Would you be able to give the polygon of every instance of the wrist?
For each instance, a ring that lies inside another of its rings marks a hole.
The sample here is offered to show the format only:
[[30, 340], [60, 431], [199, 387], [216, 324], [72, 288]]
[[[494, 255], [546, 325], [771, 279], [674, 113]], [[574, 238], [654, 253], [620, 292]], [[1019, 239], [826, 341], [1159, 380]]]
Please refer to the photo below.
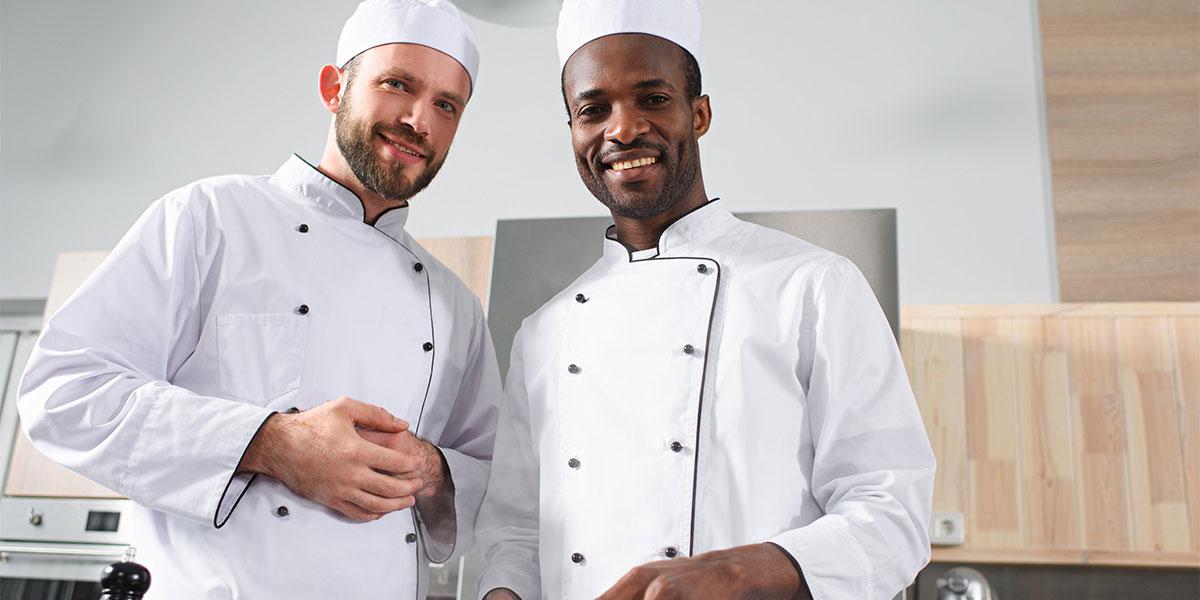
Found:
[[425, 465], [424, 484], [421, 490], [415, 494], [418, 498], [428, 499], [440, 494], [446, 486], [449, 478], [449, 469], [443, 454], [433, 443], [423, 441], [423, 451], [425, 458]]
[[261, 474], [277, 478], [280, 455], [287, 436], [286, 431], [289, 425], [288, 421], [291, 416], [278, 413], [269, 415], [249, 444], [236, 471]]

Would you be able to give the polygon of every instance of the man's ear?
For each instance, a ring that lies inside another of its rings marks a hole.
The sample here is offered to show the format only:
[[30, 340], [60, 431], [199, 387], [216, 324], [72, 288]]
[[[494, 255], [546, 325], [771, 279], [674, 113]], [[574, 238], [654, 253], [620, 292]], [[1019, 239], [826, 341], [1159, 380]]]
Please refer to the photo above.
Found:
[[319, 77], [319, 92], [323, 103], [330, 112], [336, 114], [340, 106], [341, 100], [343, 81], [343, 70], [332, 65], [326, 64], [321, 70]]
[[693, 112], [694, 130], [697, 138], [703, 136], [710, 129], [712, 118], [710, 100], [708, 95], [701, 95], [693, 101]]

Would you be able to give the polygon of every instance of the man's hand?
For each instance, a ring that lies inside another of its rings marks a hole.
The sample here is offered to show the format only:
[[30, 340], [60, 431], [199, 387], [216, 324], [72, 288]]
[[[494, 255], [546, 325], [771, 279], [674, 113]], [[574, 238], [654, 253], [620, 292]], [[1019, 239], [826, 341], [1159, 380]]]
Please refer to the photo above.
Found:
[[599, 600], [667, 600], [698, 598], [812, 600], [800, 574], [780, 548], [771, 544], [762, 543], [706, 553], [693, 557], [659, 561], [635, 567], [599, 598]]
[[238, 470], [264, 474], [279, 480], [294, 493], [320, 503], [358, 521], [373, 521], [390, 512], [411, 507], [415, 502], [414, 494], [423, 486], [418, 480], [390, 476], [384, 473], [409, 474], [420, 468], [420, 460], [414, 456], [375, 444], [360, 437], [356, 426], [395, 434], [406, 431], [408, 423], [394, 417], [383, 408], [343, 397], [298, 414], [276, 414], [269, 417], [246, 451]]
[[430, 499], [438, 495], [446, 484], [445, 473], [446, 467], [441, 453], [431, 444], [419, 438], [407, 430], [396, 432], [371, 429], [361, 429], [357, 432], [364, 440], [401, 453], [413, 459], [413, 468], [406, 472], [389, 474], [409, 481], [418, 487], [414, 494], [418, 500], [422, 501]]

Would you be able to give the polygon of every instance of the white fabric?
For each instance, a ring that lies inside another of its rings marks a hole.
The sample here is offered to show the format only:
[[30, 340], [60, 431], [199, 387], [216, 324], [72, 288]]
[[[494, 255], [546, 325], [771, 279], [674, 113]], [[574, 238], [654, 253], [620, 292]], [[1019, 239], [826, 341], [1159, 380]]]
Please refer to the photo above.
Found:
[[595, 598], [633, 566], [666, 558], [672, 546], [682, 556], [768, 540], [780, 545], [799, 563], [816, 599], [890, 599], [912, 580], [931, 555], [927, 534], [935, 461], [890, 328], [865, 279], [850, 261], [788, 235], [738, 220], [719, 202], [712, 202], [673, 223], [662, 235], [656, 257], [634, 261], [618, 241], [606, 239], [603, 259], [524, 322], [516, 337], [498, 428], [492, 475], [476, 532], [489, 567], [480, 576], [480, 591], [507, 586], [525, 599]]
[[564, 0], [558, 21], [557, 42], [560, 70], [577, 50], [591, 41], [609, 35], [624, 33], [643, 33], [657, 36], [670, 41], [688, 51], [699, 64], [700, 57], [701, 14], [695, 0]]
[[[390, 210], [372, 227], [365, 224], [358, 197], [295, 156], [270, 177], [231, 176], [203, 180], [171, 192], [149, 208], [99, 268], [47, 324], [21, 382], [19, 405], [23, 426], [36, 447], [56, 461], [136, 501], [131, 537], [154, 580], [148, 598], [172, 599], [415, 598], [427, 588], [426, 555], [440, 561], [471, 548], [475, 516], [487, 480], [500, 385], [491, 342], [479, 302], [457, 278], [416, 243], [404, 229], [408, 208]], [[250, 440], [271, 412], [309, 408], [343, 395], [385, 407], [443, 450], [455, 489], [457, 537], [452, 546], [434, 543], [414, 510], [395, 512], [371, 523], [355, 523], [291, 492], [274, 479], [233, 474]], [[406, 535], [420, 531], [418, 543], [406, 543]]]
[[458, 61], [467, 71], [473, 86], [476, 80], [480, 58], [473, 33], [452, 3], [446, 0], [364, 0], [345, 24], [338, 42], [337, 66], [344, 67], [352, 58], [373, 47], [394, 43], [409, 43], [427, 46], [448, 55]]

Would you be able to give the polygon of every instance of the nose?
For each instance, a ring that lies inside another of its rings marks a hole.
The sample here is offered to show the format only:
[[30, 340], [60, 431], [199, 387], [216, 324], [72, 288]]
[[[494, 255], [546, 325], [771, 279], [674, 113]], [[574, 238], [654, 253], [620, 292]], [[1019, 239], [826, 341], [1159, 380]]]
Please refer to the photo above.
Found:
[[410, 106], [401, 116], [399, 120], [402, 124], [408, 125], [416, 134], [422, 137], [427, 137], [430, 132], [430, 121], [432, 106], [426, 106], [422, 103], [418, 102], [414, 102]]
[[634, 108], [614, 106], [605, 131], [605, 140], [625, 145], [632, 143], [638, 137], [648, 132], [649, 128], [648, 124], [639, 111]]

